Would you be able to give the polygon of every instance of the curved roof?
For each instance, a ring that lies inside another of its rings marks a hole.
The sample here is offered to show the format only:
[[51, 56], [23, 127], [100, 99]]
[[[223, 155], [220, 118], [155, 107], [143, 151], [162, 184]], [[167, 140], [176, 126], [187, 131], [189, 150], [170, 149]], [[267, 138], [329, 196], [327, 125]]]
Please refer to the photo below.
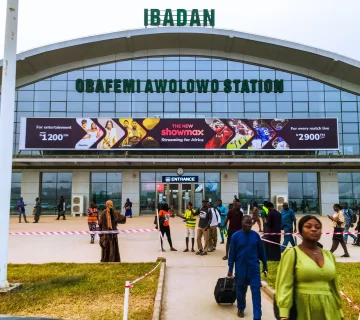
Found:
[[[118, 32], [72, 40], [46, 46], [20, 53], [17, 57], [17, 87], [25, 85], [51, 76], [75, 69], [134, 58], [170, 55], [185, 55], [214, 57], [246, 62], [278, 69], [294, 73], [318, 80], [336, 87], [355, 93], [360, 94], [360, 62], [340, 55], [311, 47], [286, 41], [234, 31], [211, 28], [193, 27], [162, 27], [160, 28], [150, 28]], [[0, 61], [0, 69], [2, 69], [2, 61]]]

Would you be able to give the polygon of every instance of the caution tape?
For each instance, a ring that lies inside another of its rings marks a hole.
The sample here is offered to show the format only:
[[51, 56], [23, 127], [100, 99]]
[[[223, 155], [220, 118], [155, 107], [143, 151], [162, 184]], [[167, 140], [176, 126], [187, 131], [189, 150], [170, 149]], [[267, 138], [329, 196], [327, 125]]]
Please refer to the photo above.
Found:
[[[262, 235], [298, 235], [301, 233], [297, 232], [290, 233], [280, 232], [274, 232], [270, 233], [266, 232], [258, 232]], [[360, 233], [357, 231], [355, 232], [323, 232], [320, 234], [325, 235], [333, 235], [331, 234], [339, 235], [343, 235], [347, 234], [349, 235], [354, 234], [352, 235], [357, 235]]]
[[340, 291], [340, 293], [349, 303], [352, 307], [354, 307], [360, 314], [360, 308], [352, 301], [351, 301], [349, 297], [345, 295], [343, 291]]
[[286, 249], [286, 246], [280, 244], [272, 241], [266, 240], [268, 239], [261, 238], [261, 240], [266, 242], [278, 245], [282, 247], [285, 247]]
[[19, 232], [9, 232], [9, 235], [16, 236], [43, 236], [64, 235], [91, 235], [112, 234], [120, 234], [141, 233], [145, 233], [159, 231], [156, 229], [130, 229], [128, 230], [120, 230], [98, 231], [47, 231]]
[[156, 270], [159, 265], [161, 264], [161, 260], [152, 270], [140, 277], [133, 281], [129, 283], [130, 284], [124, 287], [127, 288], [132, 288], [134, 284], [138, 282], [146, 277]]

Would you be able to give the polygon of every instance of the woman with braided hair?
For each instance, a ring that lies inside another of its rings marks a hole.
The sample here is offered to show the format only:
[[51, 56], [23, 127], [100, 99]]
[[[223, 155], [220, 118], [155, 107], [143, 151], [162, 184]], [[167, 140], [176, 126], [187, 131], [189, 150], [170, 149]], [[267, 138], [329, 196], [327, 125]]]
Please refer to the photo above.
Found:
[[[119, 223], [123, 224], [127, 222], [125, 216], [115, 209], [112, 201], [108, 200], [106, 203], [106, 209], [101, 212], [99, 219], [99, 225], [100, 231], [113, 231], [117, 230], [117, 226]], [[117, 233], [112, 234], [111, 233], [107, 234], [100, 234], [100, 246], [102, 250], [101, 258], [101, 262], [120, 262], [120, 256], [118, 242], [118, 237]]]

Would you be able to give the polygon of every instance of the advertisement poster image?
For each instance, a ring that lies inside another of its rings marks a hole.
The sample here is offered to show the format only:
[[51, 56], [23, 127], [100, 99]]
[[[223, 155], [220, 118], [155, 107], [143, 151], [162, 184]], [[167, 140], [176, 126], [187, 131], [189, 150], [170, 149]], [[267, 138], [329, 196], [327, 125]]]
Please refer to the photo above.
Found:
[[232, 118], [228, 119], [220, 118], [183, 118], [177, 119], [155, 118], [129, 118], [21, 118], [20, 150], [124, 150], [128, 149], [139, 150], [229, 150], [239, 151], [244, 150], [338, 150], [337, 118], [317, 119], [246, 119]]

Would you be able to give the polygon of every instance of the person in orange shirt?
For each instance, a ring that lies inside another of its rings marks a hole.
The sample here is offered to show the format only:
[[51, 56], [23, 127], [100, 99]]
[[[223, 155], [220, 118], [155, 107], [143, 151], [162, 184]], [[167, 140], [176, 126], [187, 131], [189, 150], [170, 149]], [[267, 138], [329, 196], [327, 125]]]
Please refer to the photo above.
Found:
[[[88, 222], [89, 230], [92, 231], [96, 231], [96, 228], [98, 220], [98, 210], [94, 202], [92, 201], [90, 202], [90, 206], [88, 209]], [[91, 234], [91, 244], [94, 244], [95, 236], [95, 234]]]
[[[162, 235], [161, 242], [161, 247], [163, 252], [165, 252], [164, 248], [163, 247], [163, 240], [164, 234], [166, 234], [170, 247], [171, 252], [172, 251], [177, 251], [173, 246], [171, 236], [169, 222], [171, 214], [169, 211], [169, 207], [167, 203], [165, 203], [161, 205], [161, 209], [158, 214], [159, 216], [160, 231]], [[158, 228], [157, 224], [155, 228]]]

